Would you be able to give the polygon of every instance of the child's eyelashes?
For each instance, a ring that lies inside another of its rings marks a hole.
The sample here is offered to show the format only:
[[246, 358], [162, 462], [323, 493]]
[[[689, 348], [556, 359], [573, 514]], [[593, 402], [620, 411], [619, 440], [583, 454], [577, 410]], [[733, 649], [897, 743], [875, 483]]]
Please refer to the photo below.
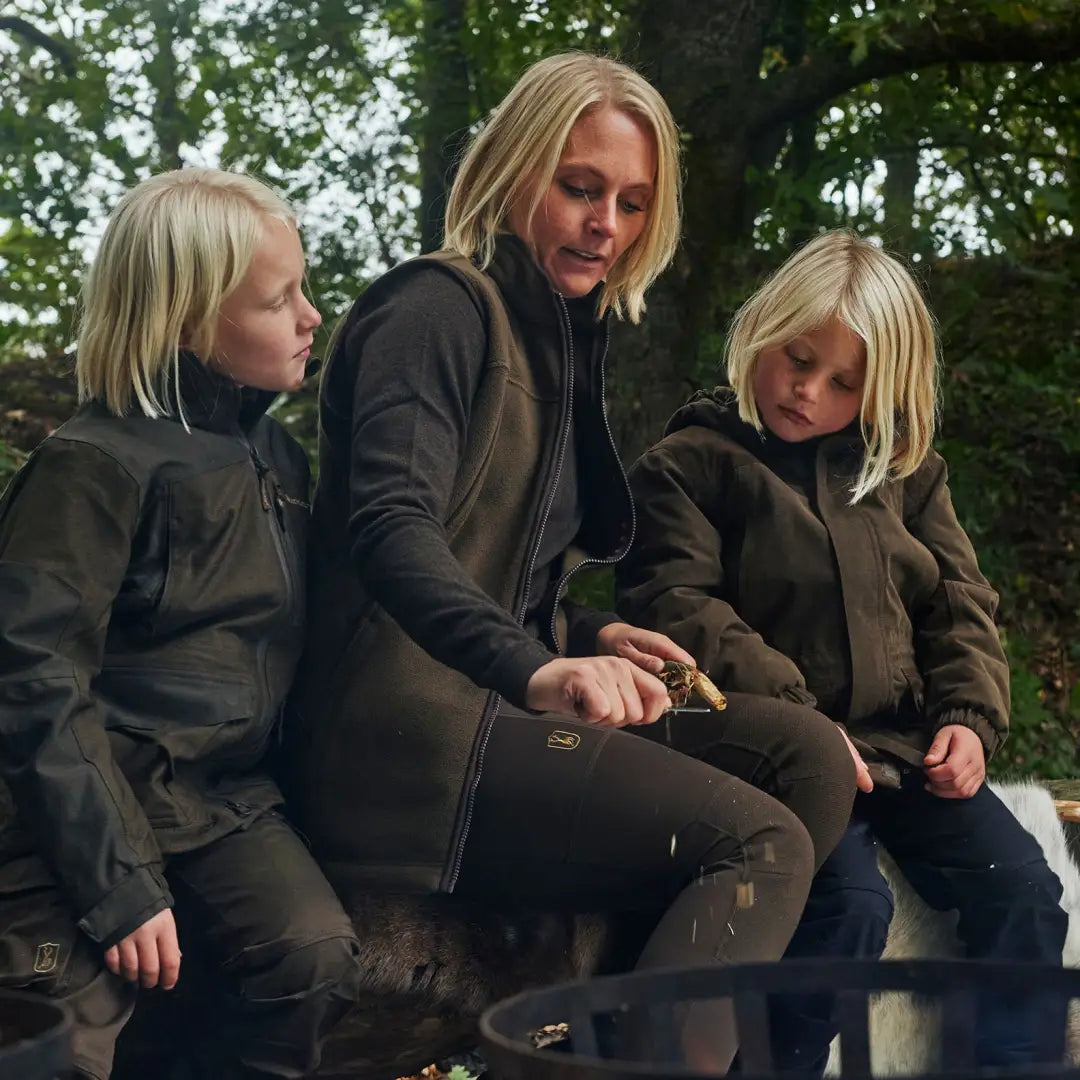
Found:
[[[814, 365], [814, 359], [786, 350], [789, 361], [795, 371], [804, 372], [810, 371]], [[830, 381], [837, 389], [848, 393], [856, 391], [861, 388], [849, 382], [843, 376], [833, 375]]]

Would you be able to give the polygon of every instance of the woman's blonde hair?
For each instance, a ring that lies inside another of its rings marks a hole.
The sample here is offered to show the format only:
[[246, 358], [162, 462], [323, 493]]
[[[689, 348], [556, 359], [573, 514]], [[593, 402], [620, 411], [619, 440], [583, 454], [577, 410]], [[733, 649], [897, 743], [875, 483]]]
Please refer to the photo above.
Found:
[[837, 318], [861, 338], [865, 346], [866, 368], [860, 411], [861, 431], [867, 449], [852, 488], [852, 504], [887, 480], [909, 476], [923, 462], [934, 438], [939, 402], [938, 355], [934, 321], [912, 276], [899, 260], [848, 230], [833, 230], [815, 238], [791, 256], [739, 310], [730, 329], [725, 352], [729, 380], [737, 394], [740, 417], [760, 431], [764, 429], [753, 392], [754, 371], [761, 351], [781, 347]]
[[271, 189], [250, 176], [208, 168], [188, 168], [155, 175], [126, 193], [111, 214], [97, 254], [84, 282], [76, 365], [79, 400], [100, 400], [113, 414], [124, 415], [136, 404], [143, 414], [152, 418], [173, 412], [168, 403], [178, 402], [179, 354], [183, 347], [205, 360], [213, 354], [218, 311], [223, 300], [240, 284], [252, 261], [267, 217], [295, 226], [295, 212]]
[[634, 117], [652, 133], [657, 149], [657, 172], [644, 230], [608, 274], [601, 296], [600, 311], [610, 308], [638, 323], [645, 309], [644, 292], [672, 259], [679, 240], [681, 211], [678, 131], [662, 95], [640, 75], [622, 62], [581, 52], [570, 52], [543, 59], [526, 70], [467, 149], [450, 192], [445, 219], [445, 248], [470, 258], [478, 256], [482, 268], [492, 261], [496, 234], [504, 228], [509, 211], [520, 199], [531, 199], [526, 220], [531, 220], [549, 187], [573, 125], [585, 111], [608, 106]]

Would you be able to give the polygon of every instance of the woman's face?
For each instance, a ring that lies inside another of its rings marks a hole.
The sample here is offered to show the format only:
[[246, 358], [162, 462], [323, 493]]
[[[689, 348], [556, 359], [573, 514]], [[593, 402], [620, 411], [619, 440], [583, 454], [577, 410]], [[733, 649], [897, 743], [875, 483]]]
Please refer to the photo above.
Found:
[[554, 289], [568, 298], [585, 296], [603, 279], [645, 228], [653, 192], [658, 156], [651, 133], [641, 121], [609, 106], [583, 112], [572, 128], [551, 183], [530, 220], [526, 217], [532, 193], [528, 193], [511, 211], [507, 220], [511, 230], [531, 247], [534, 257]]
[[214, 353], [209, 360], [209, 366], [227, 375], [238, 384], [270, 391], [295, 390], [302, 383], [315, 329], [321, 324], [321, 316], [303, 293], [304, 258], [297, 229], [273, 218], [266, 218], [260, 242], [255, 251], [248, 271], [236, 289], [224, 299], [219, 309]]

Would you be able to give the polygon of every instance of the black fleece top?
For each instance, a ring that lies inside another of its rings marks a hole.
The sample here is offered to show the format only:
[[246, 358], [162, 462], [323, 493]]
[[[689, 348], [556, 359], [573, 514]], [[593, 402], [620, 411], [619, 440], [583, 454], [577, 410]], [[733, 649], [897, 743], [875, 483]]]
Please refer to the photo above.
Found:
[[[523, 632], [512, 615], [497, 606], [475, 584], [433, 530], [450, 496], [468, 429], [473, 395], [480, 384], [489, 330], [475, 298], [457, 277], [431, 265], [400, 278], [351, 332], [362, 335], [366, 355], [381, 353], [393, 362], [361, 363], [354, 388], [359, 428], [364, 428], [371, 468], [351, 471], [351, 504], [359, 508], [348, 524], [352, 564], [364, 567], [364, 578], [385, 608], [416, 642], [445, 641], [448, 628], [453, 637], [454, 667], [484, 685], [485, 674], [505, 666], [507, 644]], [[563, 555], [583, 527], [587, 502], [585, 435], [599, 390], [595, 296], [565, 302], [571, 325], [574, 361], [574, 408], [564, 464], [538, 550], [523, 628], [536, 644], [517, 659], [512, 676], [499, 690], [518, 700], [530, 675], [550, 659], [556, 647], [549, 630], [555, 586], [561, 576]], [[416, 513], [378, 514], [388, 500], [418, 508]], [[617, 617], [597, 612], [595, 630]], [[526, 252], [514, 250], [515, 261], [532, 263]], [[552, 292], [552, 319], [556, 319], [558, 296]], [[520, 247], [503, 237], [503, 247]]]

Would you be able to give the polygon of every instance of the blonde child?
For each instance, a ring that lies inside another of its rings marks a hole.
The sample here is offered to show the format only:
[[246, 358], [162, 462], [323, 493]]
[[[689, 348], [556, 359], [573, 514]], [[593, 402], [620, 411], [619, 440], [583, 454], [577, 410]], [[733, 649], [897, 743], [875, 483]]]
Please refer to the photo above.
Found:
[[0, 796], [0, 904], [0, 985], [27, 988], [66, 1001], [73, 1013], [75, 1076], [103, 1080], [110, 1075], [115, 1039], [132, 1012], [137, 987], [170, 990], [183, 976], [180, 946], [196, 940], [218, 967], [213, 989], [222, 996], [200, 1074], [209, 1077], [297, 1077], [316, 1067], [322, 1035], [354, 996], [356, 942], [348, 918], [304, 845], [276, 810], [282, 798], [264, 763], [303, 641], [307, 468], [304, 452], [265, 411], [278, 392], [299, 387], [320, 316], [303, 293], [304, 261], [294, 214], [275, 194], [252, 178], [206, 168], [160, 174], [129, 191], [114, 211], [86, 282], [76, 364], [81, 408], [35, 451], [0, 503]]
[[[986, 763], [1007, 735], [1009, 706], [1008, 671], [993, 620], [997, 602], [951, 505], [944, 461], [931, 447], [939, 387], [934, 325], [919, 291], [900, 262], [847, 231], [822, 235], [793, 255], [739, 312], [729, 335], [727, 362], [732, 389], [699, 394], [670, 420], [664, 439], [637, 462], [630, 475], [639, 522], [636, 546], [618, 570], [618, 609], [623, 618], [669, 634], [746, 707], [768, 710], [784, 698], [799, 715], [814, 709], [847, 727], [861, 779], [851, 826], [816, 876], [804, 916], [786, 956], [879, 956], [884, 946], [893, 901], [876, 865], [876, 843], [882, 843], [929, 905], [959, 911], [959, 934], [970, 957], [1060, 963], [1066, 928], [1059, 883], [1036, 844], [983, 782]], [[984, 1065], [1038, 1061], [1055, 1036], [1038, 1025], [1061, 1015], [1044, 1005], [1010, 1008], [985, 1000], [977, 1028], [977, 1056]], [[773, 1022], [780, 1067], [821, 1076], [835, 1027], [830, 1000], [786, 1000]], [[742, 748], [730, 746], [710, 760], [741, 775]], [[675, 727], [671, 745], [694, 754], [694, 735]]]

